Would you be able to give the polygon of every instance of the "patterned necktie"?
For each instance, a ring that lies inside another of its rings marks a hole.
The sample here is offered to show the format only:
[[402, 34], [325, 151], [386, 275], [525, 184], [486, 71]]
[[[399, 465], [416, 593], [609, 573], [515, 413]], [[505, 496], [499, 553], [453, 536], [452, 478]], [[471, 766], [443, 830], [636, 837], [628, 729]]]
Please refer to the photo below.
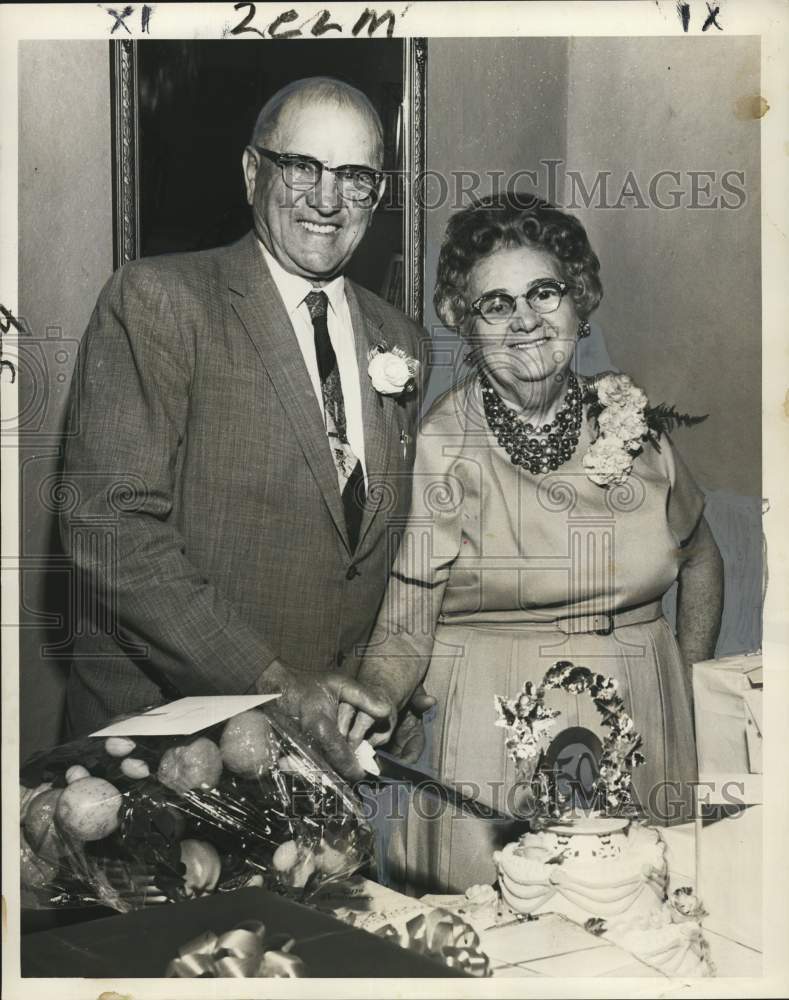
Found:
[[362, 468], [348, 441], [343, 395], [336, 355], [329, 336], [327, 317], [328, 297], [323, 291], [312, 291], [304, 298], [313, 323], [315, 347], [322, 392], [326, 428], [337, 473], [351, 549], [356, 549], [365, 497], [365, 488]]

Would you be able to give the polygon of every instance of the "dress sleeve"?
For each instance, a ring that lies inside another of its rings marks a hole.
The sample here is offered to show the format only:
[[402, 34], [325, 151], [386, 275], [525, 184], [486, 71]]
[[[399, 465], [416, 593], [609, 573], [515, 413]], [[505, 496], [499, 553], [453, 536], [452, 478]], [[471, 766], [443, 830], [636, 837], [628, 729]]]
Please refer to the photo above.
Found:
[[696, 528], [702, 515], [705, 503], [705, 496], [696, 483], [682, 458], [667, 435], [661, 441], [661, 451], [665, 459], [669, 481], [669, 490], [667, 504], [667, 517], [669, 525], [677, 540], [680, 547], [686, 545]]
[[442, 432], [440, 423], [428, 419], [417, 436], [411, 508], [378, 617], [365, 652], [365, 667], [375, 666], [375, 670], [384, 669], [392, 658], [423, 658], [425, 671], [433, 648], [434, 633], [452, 565], [460, 550], [462, 529], [463, 486], [455, 460], [446, 454], [447, 435]]

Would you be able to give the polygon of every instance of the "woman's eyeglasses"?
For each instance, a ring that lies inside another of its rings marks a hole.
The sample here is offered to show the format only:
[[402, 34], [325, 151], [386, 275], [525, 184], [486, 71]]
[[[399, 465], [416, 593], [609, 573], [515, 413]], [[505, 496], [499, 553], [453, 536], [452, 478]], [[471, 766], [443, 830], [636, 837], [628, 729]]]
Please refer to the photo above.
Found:
[[325, 169], [334, 174], [340, 195], [346, 200], [365, 205], [375, 204], [379, 196], [379, 187], [385, 175], [382, 171], [378, 171], [368, 167], [352, 165], [343, 165], [332, 168], [326, 166], [317, 159], [299, 154], [281, 153], [255, 145], [256, 150], [278, 166], [281, 170], [283, 181], [288, 188], [298, 191], [308, 191], [314, 189], [320, 182]]
[[501, 291], [490, 292], [481, 296], [471, 304], [471, 309], [490, 324], [506, 323], [515, 313], [518, 299], [523, 297], [531, 309], [538, 314], [548, 314], [558, 309], [564, 296], [571, 287], [568, 283], [553, 279], [545, 279], [532, 286], [528, 291], [517, 296]]

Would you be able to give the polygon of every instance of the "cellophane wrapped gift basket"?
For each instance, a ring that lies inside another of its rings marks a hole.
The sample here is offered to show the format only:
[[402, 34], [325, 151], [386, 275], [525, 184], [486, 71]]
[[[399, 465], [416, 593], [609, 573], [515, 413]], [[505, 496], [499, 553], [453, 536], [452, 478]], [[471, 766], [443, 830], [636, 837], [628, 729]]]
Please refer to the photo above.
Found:
[[95, 734], [36, 755], [21, 768], [21, 883], [23, 907], [40, 908], [101, 905], [123, 911], [258, 885], [303, 901], [330, 881], [340, 881], [367, 865], [373, 856], [373, 837], [357, 799], [286, 721], [264, 697], [187, 698], [117, 722]]

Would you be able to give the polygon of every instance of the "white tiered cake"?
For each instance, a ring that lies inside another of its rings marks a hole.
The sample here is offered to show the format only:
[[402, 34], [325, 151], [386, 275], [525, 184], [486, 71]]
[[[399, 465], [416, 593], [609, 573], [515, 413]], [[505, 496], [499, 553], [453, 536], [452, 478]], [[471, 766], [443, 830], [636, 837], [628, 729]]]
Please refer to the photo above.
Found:
[[[510, 733], [506, 745], [527, 783], [536, 788], [536, 810], [531, 819], [532, 830], [494, 854], [501, 896], [513, 911], [535, 917], [543, 913], [558, 913], [609, 939], [667, 975], [708, 976], [712, 972], [707, 956], [708, 951], [698, 920], [704, 909], [688, 888], [667, 895], [668, 875], [664, 843], [657, 829], [616, 813], [630, 805], [631, 769], [643, 759], [635, 752], [640, 740], [611, 679], [565, 661], [550, 668], [540, 686], [527, 685], [516, 699], [496, 699], [501, 724]], [[558, 712], [546, 709], [542, 697], [547, 688], [562, 688], [574, 693], [589, 692], [611, 732], [602, 745], [599, 774], [590, 790], [604, 806], [605, 815], [580, 810], [572, 795], [556, 795], [560, 782], [543, 770], [545, 736]]]
[[609, 919], [627, 913], [633, 917], [661, 906], [665, 895], [667, 871], [664, 855], [664, 846], [655, 830], [641, 826], [628, 827], [628, 820], [599, 818], [580, 821], [577, 825], [551, 827], [538, 833], [528, 833], [493, 856], [499, 872], [499, 884], [503, 898], [516, 912], [529, 913], [556, 912], [582, 923], [593, 917]]
[[[615, 820], [599, 819], [576, 820], [577, 826], [553, 827], [535, 834], [526, 834], [494, 855], [502, 898], [514, 911], [534, 916], [550, 912], [561, 914], [597, 932], [668, 975], [707, 976], [711, 973], [705, 942], [697, 920], [698, 902], [682, 890], [667, 899], [666, 890], [668, 878], [664, 844], [656, 828], [620, 821], [619, 829], [610, 829]], [[600, 832], [593, 832], [599, 822]]]

